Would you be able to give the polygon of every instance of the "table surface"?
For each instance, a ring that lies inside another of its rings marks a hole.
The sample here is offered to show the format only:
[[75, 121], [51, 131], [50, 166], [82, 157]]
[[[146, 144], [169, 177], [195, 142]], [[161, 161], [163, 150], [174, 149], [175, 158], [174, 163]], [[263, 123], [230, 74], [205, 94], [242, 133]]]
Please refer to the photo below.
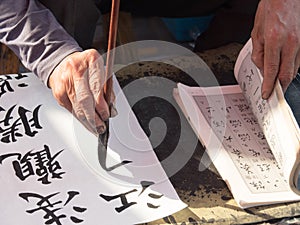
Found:
[[[282, 218], [292, 218], [300, 216], [300, 202], [278, 204], [274, 205], [259, 207], [255, 207], [244, 210], [238, 207], [225, 183], [221, 178], [212, 163], [206, 170], [199, 170], [200, 161], [203, 156], [204, 149], [199, 142], [185, 119], [182, 119], [182, 114], [174, 100], [170, 99], [164, 99], [158, 93], [157, 96], [150, 96], [139, 101], [131, 96], [127, 96], [128, 100], [132, 107], [141, 125], [147, 134], [151, 136], [150, 140], [155, 146], [155, 135], [150, 133], [155, 131], [155, 127], [148, 126], [151, 119], [159, 117], [164, 120], [165, 125], [164, 138], [154, 149], [160, 161], [166, 162], [174, 151], [178, 153], [177, 157], [182, 158], [187, 158], [187, 162], [177, 168], [178, 172], [174, 172], [168, 163], [162, 164], [179, 196], [188, 206], [186, 209], [164, 218], [146, 224], [178, 224], [182, 225], [187, 224], [235, 224], [258, 223], [268, 222], [282, 220]], [[116, 72], [117, 77], [122, 87], [130, 87], [130, 84], [142, 78], [156, 76], [165, 78], [171, 83], [164, 88], [171, 93], [177, 82], [181, 82], [190, 85], [195, 85], [195, 82], [185, 73], [176, 67], [159, 62], [139, 62], [126, 67]], [[233, 76], [233, 67], [238, 53], [241, 47], [239, 44], [232, 44], [228, 46], [197, 54], [204, 60], [214, 73], [218, 81], [222, 84], [235, 84], [236, 82]], [[162, 85], [159, 79], [157, 80], [146, 79], [143, 85], [142, 92]], [[190, 67], [193, 66], [193, 62], [187, 59], [181, 62], [180, 68]], [[188, 145], [191, 142], [195, 143], [192, 154]], [[184, 125], [185, 135], [179, 132]], [[182, 138], [186, 140], [178, 140]]]

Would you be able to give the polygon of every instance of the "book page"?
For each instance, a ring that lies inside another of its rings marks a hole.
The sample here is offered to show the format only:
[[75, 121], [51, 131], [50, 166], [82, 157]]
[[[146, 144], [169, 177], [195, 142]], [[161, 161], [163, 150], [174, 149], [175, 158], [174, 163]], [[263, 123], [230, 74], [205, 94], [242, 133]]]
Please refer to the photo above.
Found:
[[[248, 188], [251, 193], [252, 193], [287, 191], [287, 183], [283, 175], [282, 170], [276, 161], [271, 151], [263, 133], [259, 126], [257, 121], [246, 101], [242, 93], [236, 93], [234, 94], [224, 94], [224, 96], [219, 96], [215, 95], [209, 96], [193, 96], [197, 105], [206, 119], [207, 123], [210, 123], [214, 133], [216, 134], [226, 150]], [[221, 114], [223, 110], [226, 110], [226, 121], [221, 120], [222, 116], [212, 117], [210, 111], [214, 110]], [[226, 105], [225, 108], [218, 104], [220, 97], [224, 97]], [[207, 97], [211, 103], [212, 102], [217, 103], [214, 105], [208, 104]], [[225, 135], [222, 134], [223, 127], [226, 127]]]
[[194, 130], [203, 144], [207, 148], [207, 152], [218, 171], [222, 177], [227, 183], [237, 203], [243, 208], [252, 206], [272, 203], [286, 201], [300, 200], [300, 196], [295, 195], [290, 189], [282, 169], [275, 159], [256, 118], [250, 108], [247, 101], [238, 85], [233, 86], [211, 87], [202, 88], [198, 87], [193, 88], [182, 85], [178, 85], [180, 96], [186, 115]]
[[[285, 176], [293, 189], [297, 185], [294, 179], [294, 173], [296, 170], [298, 158], [299, 144], [299, 128], [295, 120], [289, 107], [285, 101], [278, 81], [276, 84], [275, 90], [268, 100], [263, 100], [261, 96], [261, 91], [262, 77], [259, 71], [252, 61], [251, 58], [251, 39], [242, 50], [237, 61], [235, 69], [235, 75], [248, 102], [262, 130], [279, 165], [283, 168]], [[298, 171], [296, 176], [298, 180]]]

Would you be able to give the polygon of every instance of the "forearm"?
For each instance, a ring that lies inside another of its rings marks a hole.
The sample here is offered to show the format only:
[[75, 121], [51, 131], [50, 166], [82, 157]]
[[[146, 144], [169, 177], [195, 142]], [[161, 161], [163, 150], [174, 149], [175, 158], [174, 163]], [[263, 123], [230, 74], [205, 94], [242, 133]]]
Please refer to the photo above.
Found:
[[34, 0], [1, 0], [0, 5], [0, 42], [4, 43], [14, 51], [20, 59], [23, 64], [37, 75], [47, 84], [48, 78], [51, 73], [58, 64], [68, 55], [81, 49], [76, 42], [58, 23], [50, 11]]

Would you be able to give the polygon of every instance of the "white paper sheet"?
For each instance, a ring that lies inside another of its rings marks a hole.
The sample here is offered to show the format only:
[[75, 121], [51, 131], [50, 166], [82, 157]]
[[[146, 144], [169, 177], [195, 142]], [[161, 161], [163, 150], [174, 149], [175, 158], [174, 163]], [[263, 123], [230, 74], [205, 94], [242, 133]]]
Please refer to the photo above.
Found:
[[108, 172], [102, 169], [98, 161], [97, 144], [97, 138], [86, 130], [83, 126], [74, 119], [72, 115], [56, 103], [51, 93], [34, 75], [29, 73], [21, 75], [9, 75], [0, 77], [0, 199], [0, 212], [1, 224], [8, 225], [75, 224], [102, 224], [106, 225], [125, 224], [135, 224], [149, 221], [164, 217], [182, 209], [187, 206], [178, 197], [161, 166], [155, 154], [147, 137], [139, 125], [116, 80], [114, 80], [114, 87], [117, 98], [117, 104], [118, 116], [110, 120], [110, 135], [107, 164], [114, 165], [124, 160], [133, 161]]

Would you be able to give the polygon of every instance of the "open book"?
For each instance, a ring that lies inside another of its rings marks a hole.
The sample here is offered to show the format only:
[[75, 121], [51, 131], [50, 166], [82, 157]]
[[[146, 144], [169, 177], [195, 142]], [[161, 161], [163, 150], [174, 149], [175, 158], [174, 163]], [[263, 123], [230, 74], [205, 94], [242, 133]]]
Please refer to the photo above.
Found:
[[210, 158], [231, 191], [238, 205], [243, 208], [268, 204], [300, 200], [300, 182], [299, 178], [300, 160], [300, 129], [289, 106], [286, 102], [279, 82], [277, 82], [274, 92], [268, 100], [262, 100], [261, 95], [261, 89], [262, 77], [260, 72], [251, 60], [252, 43], [250, 39], [240, 52], [234, 71], [238, 85], [211, 87], [189, 87], [179, 83], [174, 92], [174, 96], [199, 139], [205, 147]]

